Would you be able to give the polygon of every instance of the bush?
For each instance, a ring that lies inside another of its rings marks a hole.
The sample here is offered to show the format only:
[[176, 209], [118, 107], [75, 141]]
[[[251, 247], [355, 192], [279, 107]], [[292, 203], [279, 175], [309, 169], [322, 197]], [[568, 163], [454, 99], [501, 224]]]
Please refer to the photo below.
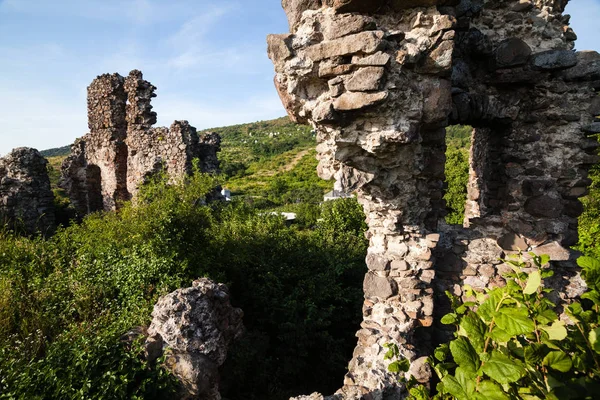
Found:
[[59, 229], [51, 239], [23, 238], [0, 231], [0, 398], [165, 398], [174, 388], [173, 381], [159, 364], [147, 365], [140, 356], [139, 345], [124, 345], [119, 338], [130, 328], [149, 323], [151, 309], [159, 297], [204, 275], [230, 285], [233, 305], [244, 309], [247, 335], [231, 349], [229, 360], [223, 368], [223, 394], [230, 399], [277, 399], [315, 389], [327, 392], [337, 389], [355, 344], [354, 334], [361, 319], [362, 280], [367, 243], [360, 222], [364, 218], [356, 200], [330, 205], [336, 212], [324, 212], [322, 225], [312, 230], [289, 227], [278, 216], [262, 215], [253, 207], [242, 202], [206, 204], [205, 197], [217, 185], [213, 178], [195, 174], [184, 182], [169, 184], [160, 176], [144, 187], [135, 205], [125, 204], [118, 212], [93, 214], [85, 218], [81, 224]]
[[[466, 296], [474, 300], [463, 302], [448, 292], [454, 311], [444, 316], [440, 322], [456, 327], [455, 339], [438, 347], [430, 361], [441, 381], [437, 386], [437, 393], [433, 399], [594, 399], [600, 387], [600, 261], [583, 256], [578, 261], [589, 290], [581, 298], [581, 302], [574, 302], [567, 307], [566, 312], [573, 325], [566, 325], [554, 310], [556, 306], [547, 296], [552, 290], [543, 288], [543, 280], [552, 276], [554, 272], [543, 266], [549, 262], [549, 256], [539, 257], [531, 254], [532, 263], [515, 260], [506, 261], [515, 272], [507, 275], [506, 287], [487, 289], [485, 293], [477, 292], [465, 286]], [[412, 399], [430, 399], [429, 394], [423, 386], [413, 386], [410, 391]], [[407, 371], [407, 362], [395, 361], [392, 368], [397, 371]], [[387, 356], [396, 357], [397, 353], [393, 352]], [[409, 381], [409, 387], [415, 383]]]

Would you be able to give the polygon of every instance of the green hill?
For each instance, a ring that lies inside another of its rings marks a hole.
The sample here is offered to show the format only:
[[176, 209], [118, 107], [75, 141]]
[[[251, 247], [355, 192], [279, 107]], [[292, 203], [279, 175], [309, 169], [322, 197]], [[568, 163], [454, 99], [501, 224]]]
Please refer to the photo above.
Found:
[[40, 150], [41, 155], [47, 158], [52, 157], [64, 157], [69, 155], [71, 146], [67, 145], [62, 147], [54, 148], [41, 151]]

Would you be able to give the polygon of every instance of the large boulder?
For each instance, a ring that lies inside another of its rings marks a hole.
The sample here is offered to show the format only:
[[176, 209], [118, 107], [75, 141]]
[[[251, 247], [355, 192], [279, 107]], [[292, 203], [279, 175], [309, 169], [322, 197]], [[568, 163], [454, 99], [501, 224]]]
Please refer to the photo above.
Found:
[[202, 278], [193, 282], [192, 287], [177, 290], [161, 298], [154, 307], [152, 322], [148, 330], [148, 337], [146, 343], [146, 351], [150, 362], [164, 354], [166, 367], [174, 374], [181, 383], [181, 399], [219, 400], [218, 369], [225, 361], [229, 344], [243, 333], [242, 310], [231, 306], [227, 286], [218, 284], [207, 278]]

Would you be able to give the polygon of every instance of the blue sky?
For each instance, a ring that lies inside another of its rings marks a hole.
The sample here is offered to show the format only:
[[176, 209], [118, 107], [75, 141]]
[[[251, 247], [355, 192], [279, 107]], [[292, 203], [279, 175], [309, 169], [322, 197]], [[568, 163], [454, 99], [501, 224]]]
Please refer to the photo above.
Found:
[[[288, 32], [287, 21], [278, 0], [0, 0], [0, 155], [15, 147], [27, 146], [43, 149], [69, 144], [87, 132], [86, 87], [98, 74], [117, 71], [123, 75], [137, 67], [158, 89], [153, 109], [158, 113], [158, 125], [169, 126], [174, 119], [186, 119], [199, 129], [274, 118], [285, 114], [272, 84], [273, 68], [266, 55], [266, 34]], [[579, 37], [576, 48], [600, 50], [600, 0], [572, 0], [567, 10], [572, 16], [571, 24]]]

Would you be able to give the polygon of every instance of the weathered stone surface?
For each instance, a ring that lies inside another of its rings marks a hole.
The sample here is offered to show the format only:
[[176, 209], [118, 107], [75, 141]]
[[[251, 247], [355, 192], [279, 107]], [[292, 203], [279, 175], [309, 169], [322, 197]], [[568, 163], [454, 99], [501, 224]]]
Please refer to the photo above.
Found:
[[[225, 285], [217, 284], [205, 277], [193, 282], [192, 287], [178, 290], [159, 299], [152, 314], [153, 320], [148, 330], [147, 349], [156, 348], [157, 343], [161, 343], [161, 353], [165, 353], [165, 364], [181, 383], [182, 391], [179, 398], [187, 399], [221, 400], [218, 388], [218, 368], [225, 361], [229, 344], [243, 333], [242, 317], [244, 313], [239, 309], [234, 308], [230, 305], [228, 291]], [[154, 349], [152, 353], [156, 356], [158, 352]]]
[[315, 10], [321, 8], [321, 0], [282, 0], [282, 6], [286, 12], [290, 29], [290, 32], [295, 32], [297, 27], [301, 20], [304, 11], [311, 10]]
[[526, 251], [529, 247], [527, 241], [521, 236], [514, 233], [507, 233], [498, 239], [498, 246], [504, 250], [511, 251]]
[[575, 67], [568, 69], [562, 73], [563, 78], [568, 81], [581, 80], [595, 80], [600, 79], [600, 54], [595, 51], [582, 51], [576, 53], [577, 60], [577, 64]]
[[71, 154], [63, 163], [59, 186], [65, 190], [78, 214], [82, 216], [95, 211], [117, 209], [122, 202], [135, 198], [139, 188], [149, 177], [164, 170], [171, 179], [176, 180], [192, 172], [193, 160], [199, 158], [201, 172], [218, 172], [218, 162], [216, 155], [220, 148], [220, 139], [214, 134], [204, 135], [201, 142], [195, 129], [186, 121], [177, 121], [169, 128], [152, 128], [157, 116], [152, 110], [151, 100], [157, 87], [144, 80], [140, 71], [133, 70], [126, 79], [117, 74], [105, 74], [96, 78], [88, 88], [88, 124], [91, 132], [77, 140], [72, 147]]
[[562, 246], [557, 242], [553, 242], [551, 243], [536, 247], [531, 251], [539, 256], [544, 255], [549, 255], [552, 261], [566, 261], [571, 259], [571, 251], [570, 251]]
[[13, 150], [6, 156], [0, 159], [0, 223], [5, 224], [12, 229], [29, 234], [39, 233], [43, 235], [51, 234], [55, 227], [55, 212], [52, 193], [47, 170], [47, 162], [36, 149], [20, 147]]
[[322, 24], [322, 29], [325, 40], [332, 40], [336, 39], [365, 30], [373, 30], [375, 27], [374, 21], [370, 18], [359, 14], [342, 14], [340, 15], [336, 15], [335, 18], [325, 18]]
[[318, 76], [321, 78], [335, 77], [347, 74], [353, 71], [356, 67], [351, 64], [344, 64], [340, 65], [333, 63], [324, 62], [319, 65], [319, 71]]
[[530, 214], [534, 216], [540, 217], [544, 217], [555, 218], [560, 216], [563, 210], [563, 206], [562, 201], [557, 196], [544, 195], [534, 197], [530, 198], [525, 204], [525, 210]]
[[390, 62], [391, 58], [389, 54], [381, 52], [376, 53], [365, 57], [354, 56], [352, 59], [352, 63], [361, 66], [385, 66]]
[[366, 31], [334, 40], [322, 42], [309, 47], [304, 50], [305, 56], [314, 61], [320, 61], [327, 58], [355, 54], [360, 52], [365, 53], [374, 53], [379, 49], [383, 42], [383, 32], [379, 31]]
[[498, 68], [503, 68], [516, 66], [525, 64], [528, 60], [532, 52], [531, 48], [523, 40], [516, 38], [510, 38], [501, 43], [496, 50], [495, 62]]
[[352, 92], [348, 92], [343, 94], [338, 98], [334, 101], [333, 105], [335, 109], [341, 111], [345, 111], [358, 110], [379, 103], [387, 97], [387, 92], [369, 93]]
[[445, 40], [438, 46], [425, 58], [423, 63], [417, 67], [419, 71], [428, 74], [432, 74], [449, 73], [452, 68], [452, 57], [454, 49], [454, 45], [453, 41]]
[[289, 58], [293, 55], [289, 45], [288, 46], [288, 41], [290, 41], [292, 35], [286, 34], [272, 34], [267, 37], [267, 41], [268, 55], [271, 60], [276, 63], [284, 61]]
[[378, 297], [384, 299], [391, 297], [394, 293], [394, 289], [391, 281], [384, 277], [378, 276], [372, 273], [368, 273], [365, 277], [363, 285], [364, 292], [366, 297]]
[[572, 67], [577, 64], [577, 58], [575, 52], [566, 50], [550, 50], [545, 52], [534, 54], [532, 61], [534, 67], [544, 70], [549, 70], [564, 69]]
[[380, 67], [364, 67], [359, 69], [353, 74], [351, 78], [346, 81], [345, 86], [348, 91], [375, 91], [380, 89], [384, 72], [384, 68]]

